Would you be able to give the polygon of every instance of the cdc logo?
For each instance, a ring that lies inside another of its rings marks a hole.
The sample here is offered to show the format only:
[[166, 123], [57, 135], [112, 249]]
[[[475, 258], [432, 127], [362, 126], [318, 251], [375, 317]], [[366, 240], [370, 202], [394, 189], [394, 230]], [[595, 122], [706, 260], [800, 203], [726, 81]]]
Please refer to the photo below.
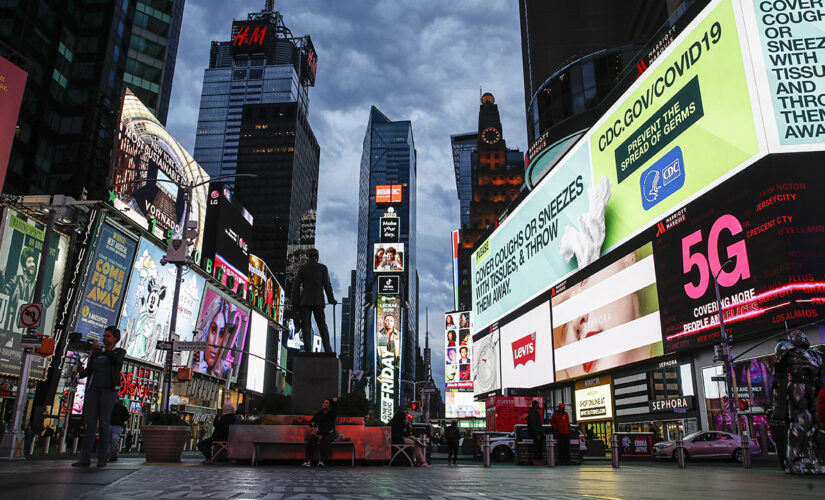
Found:
[[648, 210], [681, 188], [685, 181], [685, 170], [683, 157], [681, 149], [677, 146], [657, 161], [640, 175], [640, 189], [643, 208]]

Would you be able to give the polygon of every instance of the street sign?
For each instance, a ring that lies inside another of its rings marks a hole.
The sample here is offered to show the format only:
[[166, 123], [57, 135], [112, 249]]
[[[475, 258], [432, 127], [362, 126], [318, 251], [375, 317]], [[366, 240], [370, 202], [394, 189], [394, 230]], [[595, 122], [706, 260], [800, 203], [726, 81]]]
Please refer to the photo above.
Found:
[[209, 345], [206, 342], [198, 341], [174, 341], [174, 351], [205, 351]]
[[726, 377], [724, 376], [714, 376], [710, 379], [714, 382], [726, 382]]
[[430, 393], [435, 393], [439, 392], [437, 388], [433, 387], [424, 387], [420, 390], [422, 394], [423, 393], [427, 394]]
[[173, 343], [169, 341], [158, 340], [156, 344], [156, 349], [159, 350], [171, 350], [173, 346]]
[[30, 348], [40, 348], [42, 343], [42, 338], [38, 335], [33, 335], [23, 334], [21, 342], [21, 347], [25, 348], [29, 347]]
[[40, 303], [34, 303], [30, 304], [24, 304], [20, 309], [20, 313], [18, 319], [18, 328], [36, 328], [41, 325], [43, 305]]

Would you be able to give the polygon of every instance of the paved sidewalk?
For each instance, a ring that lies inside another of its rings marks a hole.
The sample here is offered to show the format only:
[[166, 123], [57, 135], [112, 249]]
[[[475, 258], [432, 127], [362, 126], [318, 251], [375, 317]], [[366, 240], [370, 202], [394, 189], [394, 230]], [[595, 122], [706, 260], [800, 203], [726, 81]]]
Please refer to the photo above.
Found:
[[108, 499], [145, 498], [254, 498], [259, 499], [308, 498], [364, 499], [368, 498], [431, 499], [474, 498], [527, 499], [630, 498], [634, 499], [765, 498], [825, 498], [825, 477], [800, 477], [765, 468], [746, 470], [731, 463], [699, 464], [680, 471], [669, 463], [650, 463], [626, 465], [616, 471], [606, 464], [598, 463], [556, 468], [518, 466], [500, 463], [487, 470], [476, 463], [456, 466], [437, 464], [430, 469], [375, 466], [314, 468], [306, 469], [296, 466], [201, 465], [195, 459], [186, 459], [180, 464], [147, 464], [140, 459], [124, 459], [103, 469], [73, 469], [67, 460], [38, 460], [8, 463], [0, 461], [0, 498], [44, 500], [66, 498]]

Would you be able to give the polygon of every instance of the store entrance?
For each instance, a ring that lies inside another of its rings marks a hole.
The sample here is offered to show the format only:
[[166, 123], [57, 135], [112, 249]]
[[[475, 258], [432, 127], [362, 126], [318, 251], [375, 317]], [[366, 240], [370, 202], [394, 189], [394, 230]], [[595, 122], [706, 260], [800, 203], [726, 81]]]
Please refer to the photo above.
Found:
[[595, 435], [595, 439], [601, 440], [606, 445], [609, 443], [613, 433], [613, 421], [601, 421], [599, 422], [581, 422], [578, 424], [582, 432], [588, 440], [593, 439], [593, 435]]
[[617, 428], [619, 432], [650, 432], [654, 433], [654, 442], [669, 441], [675, 441], [678, 436], [684, 436], [697, 430], [697, 423], [695, 418], [664, 421], [649, 421], [617, 424]]

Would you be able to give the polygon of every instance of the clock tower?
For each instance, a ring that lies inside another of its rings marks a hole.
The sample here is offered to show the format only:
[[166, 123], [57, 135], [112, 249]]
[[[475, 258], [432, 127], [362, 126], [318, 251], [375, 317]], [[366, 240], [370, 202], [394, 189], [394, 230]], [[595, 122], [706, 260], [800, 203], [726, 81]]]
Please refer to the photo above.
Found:
[[506, 151], [506, 144], [502, 136], [502, 127], [499, 113], [494, 96], [490, 93], [484, 93], [481, 98], [478, 126], [478, 151]]

